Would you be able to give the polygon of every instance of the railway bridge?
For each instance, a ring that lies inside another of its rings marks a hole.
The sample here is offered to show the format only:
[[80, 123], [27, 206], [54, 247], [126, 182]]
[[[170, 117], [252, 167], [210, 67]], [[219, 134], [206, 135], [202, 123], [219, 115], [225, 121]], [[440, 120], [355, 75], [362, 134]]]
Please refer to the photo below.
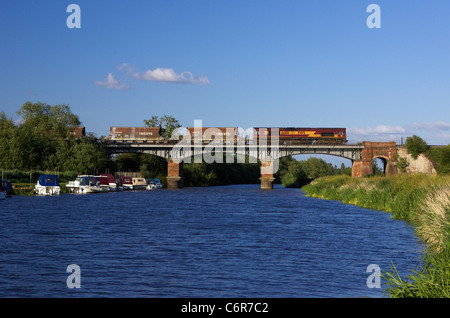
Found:
[[243, 162], [247, 156], [251, 162], [261, 161], [261, 189], [273, 189], [274, 173], [278, 172], [278, 159], [287, 156], [306, 154], [319, 154], [336, 156], [352, 160], [352, 177], [362, 177], [372, 173], [372, 159], [381, 158], [385, 165], [385, 174], [397, 174], [397, 169], [394, 163], [397, 150], [395, 142], [365, 142], [353, 145], [343, 144], [339, 145], [281, 144], [268, 145], [246, 144], [193, 144], [180, 142], [176, 144], [164, 143], [130, 143], [106, 141], [105, 146], [109, 154], [132, 153], [143, 153], [155, 155], [166, 159], [168, 163], [167, 180], [168, 188], [183, 188], [183, 162], [200, 162], [204, 160], [209, 163], [216, 162], [222, 162], [225, 154], [225, 163]]

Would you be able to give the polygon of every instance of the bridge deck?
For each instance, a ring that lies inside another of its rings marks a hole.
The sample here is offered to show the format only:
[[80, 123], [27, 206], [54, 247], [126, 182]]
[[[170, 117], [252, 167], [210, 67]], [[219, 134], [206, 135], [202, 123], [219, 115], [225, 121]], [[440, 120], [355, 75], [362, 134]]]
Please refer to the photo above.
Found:
[[342, 157], [352, 160], [357, 160], [361, 159], [361, 152], [365, 147], [362, 145], [312, 145], [308, 144], [288, 145], [257, 145], [251, 144], [247, 145], [239, 144], [163, 144], [141, 143], [110, 143], [104, 143], [109, 153], [146, 153], [151, 154], [169, 159], [183, 159], [194, 156], [214, 152], [232, 153], [254, 157], [261, 160], [268, 159], [275, 159], [291, 155], [310, 154], [324, 154]]

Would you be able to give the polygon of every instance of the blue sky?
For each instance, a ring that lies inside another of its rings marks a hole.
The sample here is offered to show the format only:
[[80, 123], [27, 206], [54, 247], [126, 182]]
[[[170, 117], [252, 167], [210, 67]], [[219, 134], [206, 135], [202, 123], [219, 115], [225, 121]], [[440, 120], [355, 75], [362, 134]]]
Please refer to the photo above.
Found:
[[[430, 144], [450, 144], [450, 0], [393, 0], [387, 1], [333, 0], [176, 0], [146, 1], [54, 0], [38, 1], [4, 0], [0, 2], [0, 110], [15, 119], [18, 108], [27, 101], [69, 105], [80, 118], [87, 130], [99, 136], [109, 134], [109, 126], [143, 126], [143, 120], [155, 115], [173, 115], [185, 127], [194, 125], [194, 120], [203, 120], [203, 126], [229, 126], [247, 128], [256, 126], [347, 127], [350, 141], [398, 141], [413, 134], [421, 136]], [[377, 3], [381, 9], [381, 29], [367, 28], [367, 5]], [[67, 6], [73, 3], [81, 7], [81, 29], [67, 28]]]

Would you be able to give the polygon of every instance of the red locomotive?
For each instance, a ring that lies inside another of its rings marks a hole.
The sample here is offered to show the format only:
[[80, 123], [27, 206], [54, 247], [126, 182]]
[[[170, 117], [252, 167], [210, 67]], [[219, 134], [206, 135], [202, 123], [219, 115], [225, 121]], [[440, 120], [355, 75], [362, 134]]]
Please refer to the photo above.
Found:
[[258, 127], [254, 129], [254, 139], [259, 143], [260, 139], [264, 142], [270, 140], [273, 142], [276, 137], [276, 130], [278, 130], [279, 144], [343, 144], [347, 142], [346, 132], [346, 128], [300, 128], [292, 127], [280, 128]]

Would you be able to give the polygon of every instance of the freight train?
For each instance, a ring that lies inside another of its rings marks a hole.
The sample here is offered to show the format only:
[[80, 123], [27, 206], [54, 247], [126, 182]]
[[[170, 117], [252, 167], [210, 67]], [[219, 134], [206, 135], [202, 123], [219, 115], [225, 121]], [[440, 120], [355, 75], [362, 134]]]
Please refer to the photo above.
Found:
[[116, 143], [176, 143], [185, 137], [189, 136], [192, 143], [196, 143], [200, 142], [204, 144], [215, 143], [222, 143], [224, 144], [242, 142], [246, 144], [273, 144], [273, 138], [278, 138], [279, 144], [343, 144], [347, 142], [346, 128], [309, 128], [287, 127], [271, 128], [273, 127], [257, 127], [253, 128], [253, 135], [251, 139], [240, 135], [237, 127], [190, 127], [186, 128], [186, 135], [174, 139], [161, 136], [161, 127], [110, 127], [110, 135], [105, 138], [107, 142]]

